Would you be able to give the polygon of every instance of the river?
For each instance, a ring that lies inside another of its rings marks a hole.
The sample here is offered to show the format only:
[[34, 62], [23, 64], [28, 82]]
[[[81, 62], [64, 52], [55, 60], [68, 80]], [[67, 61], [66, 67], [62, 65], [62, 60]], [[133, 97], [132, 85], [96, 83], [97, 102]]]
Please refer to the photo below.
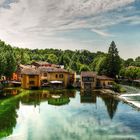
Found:
[[[75, 90], [65, 90], [59, 91], [51, 90], [53, 91], [41, 90], [27, 91], [23, 90], [19, 91], [11, 89], [11, 90], [6, 91], [3, 97], [1, 97], [0, 104], [0, 139], [5, 140], [140, 140], [140, 112], [136, 109], [131, 106], [111, 97], [104, 95], [99, 95], [99, 93], [86, 93]], [[132, 90], [133, 88], [127, 86], [128, 92], [125, 94], [140, 94], [140, 89], [136, 89]]]
[[140, 89], [135, 87], [129, 86], [124, 86], [124, 87], [127, 91], [127, 93], [121, 95], [120, 98], [124, 99], [126, 101], [132, 105], [133, 106], [138, 108], [139, 110], [140, 108]]

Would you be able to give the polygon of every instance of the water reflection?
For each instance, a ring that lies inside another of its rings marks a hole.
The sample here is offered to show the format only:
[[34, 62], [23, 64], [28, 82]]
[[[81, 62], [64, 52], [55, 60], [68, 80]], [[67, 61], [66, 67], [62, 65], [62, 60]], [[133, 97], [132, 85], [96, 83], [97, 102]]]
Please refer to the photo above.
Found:
[[19, 94], [20, 92], [20, 90], [18, 89], [5, 89], [1, 91], [0, 94], [0, 99], [3, 99], [11, 97]]
[[119, 101], [114, 99], [113, 97], [107, 96], [105, 95], [101, 97], [105, 104], [107, 108], [108, 113], [111, 119], [113, 119], [114, 116], [116, 112]]
[[16, 125], [16, 121], [17, 115], [16, 109], [19, 109], [19, 99], [15, 99], [17, 100], [10, 100], [9, 102], [5, 102], [0, 104], [0, 138], [8, 136], [11, 134], [12, 134], [13, 130], [13, 129]]
[[66, 91], [68, 90], [60, 91], [45, 91], [41, 90], [43, 91], [32, 91], [27, 95], [21, 98], [21, 102], [24, 104], [29, 105], [34, 105], [35, 108], [38, 104], [39, 106], [41, 102], [48, 101], [48, 104], [55, 105], [61, 105], [68, 104], [70, 101], [69, 97], [70, 98], [74, 98], [76, 93], [76, 91], [74, 90]]
[[80, 93], [80, 99], [81, 103], [92, 103], [96, 104], [97, 98], [101, 98], [104, 102], [107, 109], [108, 114], [111, 120], [112, 119], [113, 119], [114, 116], [117, 109], [117, 108], [119, 101], [110, 96], [104, 95], [101, 96], [99, 93], [93, 92], [84, 92], [86, 91]]
[[39, 106], [41, 102], [48, 100], [49, 96], [50, 96], [49, 92], [45, 92], [41, 91], [43, 92], [39, 91], [31, 91], [28, 95], [24, 96], [21, 98], [21, 102], [26, 105], [34, 105], [35, 108], [38, 104]]
[[97, 94], [96, 96], [96, 94], [91, 92], [87, 92], [81, 91], [80, 96], [80, 102], [83, 103], [96, 103]]
[[[117, 133], [122, 134], [123, 130], [122, 128], [120, 132], [120, 128], [124, 127], [124, 131], [132, 132], [129, 129], [123, 126], [119, 123], [112, 123], [118, 107], [119, 103], [117, 100], [111, 97], [103, 95], [102, 96], [98, 93], [94, 92], [78, 92], [74, 90], [52, 91], [43, 90], [41, 91], [29, 91], [29, 93], [22, 96], [15, 96], [12, 98], [4, 100], [0, 102], [0, 138], [8, 136], [14, 133], [13, 130], [19, 129], [19, 126], [23, 128], [26, 126], [30, 131], [25, 132], [30, 134], [31, 140], [33, 137], [42, 138], [46, 139], [47, 138], [61, 139], [63, 134], [63, 139], [67, 137], [75, 139], [80, 139], [83, 135], [85, 140], [93, 137], [93, 133], [95, 138], [103, 138], [108, 139], [108, 134], [113, 140], [113, 136]], [[37, 114], [30, 109], [32, 108], [37, 109], [38, 105], [42, 111]], [[23, 117], [24, 112], [26, 112], [24, 118], [26, 120], [24, 126], [22, 121], [18, 123], [18, 119]], [[45, 135], [47, 131], [49, 135]], [[36, 127], [36, 123], [39, 125]], [[42, 129], [42, 132], [39, 130]], [[56, 128], [60, 128], [59, 130]], [[114, 120], [117, 121], [119, 120]]]

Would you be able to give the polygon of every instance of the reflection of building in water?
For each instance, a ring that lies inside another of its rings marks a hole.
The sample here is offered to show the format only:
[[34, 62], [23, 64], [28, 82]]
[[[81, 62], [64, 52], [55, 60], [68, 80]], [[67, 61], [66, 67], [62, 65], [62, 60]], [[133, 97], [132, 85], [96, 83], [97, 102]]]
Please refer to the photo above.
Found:
[[45, 91], [46, 92], [41, 91], [43, 92], [39, 91], [35, 91], [37, 92], [32, 92], [22, 98], [21, 101], [23, 104], [34, 105], [34, 106], [39, 105], [40, 105], [40, 101], [41, 102], [48, 100], [48, 99], [50, 96], [49, 92]]
[[[113, 119], [114, 116], [117, 109], [117, 108], [119, 101], [117, 100], [113, 97], [106, 95], [102, 95], [102, 97], [99, 93], [97, 94], [93, 92], [81, 91], [80, 96], [80, 102], [83, 103], [95, 103], [97, 106], [96, 101], [97, 103], [97, 98], [101, 98], [104, 102], [107, 109], [108, 114], [111, 119]], [[98, 110], [98, 105], [97, 108]]]
[[114, 116], [117, 109], [117, 108], [119, 101], [115, 99], [112, 97], [105, 95], [101, 96], [101, 97], [103, 100], [107, 108], [108, 113], [111, 119], [113, 119]]
[[20, 90], [16, 89], [11, 89], [13, 90], [9, 89], [5, 89], [1, 91], [0, 97], [2, 98], [6, 98], [14, 96], [20, 93]]
[[30, 105], [34, 105], [36, 107], [37, 105], [41, 105], [39, 104], [44, 101], [48, 101], [50, 105], [51, 104], [53, 105], [57, 104], [55, 105], [59, 104], [57, 105], [61, 104], [59, 105], [65, 104], [71, 101], [70, 100], [69, 98], [74, 98], [76, 93], [76, 91], [74, 90], [60, 90], [56, 91], [58, 90], [45, 91], [41, 90], [43, 91], [30, 91], [30, 93], [26, 95], [21, 98], [21, 102], [24, 104]]
[[76, 94], [76, 91], [74, 90], [70, 90], [72, 91], [68, 91], [66, 94], [69, 96], [67, 97], [74, 98], [75, 98]]
[[83, 103], [96, 103], [96, 95], [92, 92], [81, 92], [80, 97], [80, 102]]

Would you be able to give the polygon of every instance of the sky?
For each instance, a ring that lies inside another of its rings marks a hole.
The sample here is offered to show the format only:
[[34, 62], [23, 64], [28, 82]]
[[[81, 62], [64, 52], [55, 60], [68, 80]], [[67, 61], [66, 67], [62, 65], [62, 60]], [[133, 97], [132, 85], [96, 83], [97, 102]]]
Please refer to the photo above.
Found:
[[102, 51], [107, 52], [110, 44], [112, 40], [114, 40], [119, 51], [120, 56], [125, 59], [130, 58], [130, 57], [135, 58], [140, 55], [140, 0], [0, 0], [0, 39], [14, 46], [25, 48], [36, 49], [55, 48], [64, 50], [69, 49], [73, 50], [78, 49], [78, 50], [85, 49], [93, 52]]

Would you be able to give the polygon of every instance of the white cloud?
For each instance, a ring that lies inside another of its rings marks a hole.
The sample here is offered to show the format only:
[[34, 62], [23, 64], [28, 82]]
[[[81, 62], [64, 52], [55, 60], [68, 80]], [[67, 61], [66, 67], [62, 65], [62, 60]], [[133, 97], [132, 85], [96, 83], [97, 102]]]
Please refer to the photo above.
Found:
[[94, 29], [90, 30], [102, 36], [107, 37], [114, 36], [110, 34], [96, 29]]
[[2, 6], [5, 0], [0, 0], [0, 6]]
[[[118, 24], [124, 21], [128, 21], [134, 24], [134, 17], [128, 17], [127, 14], [132, 13], [132, 10], [136, 12], [134, 7], [130, 5], [136, 0], [23, 0], [17, 1], [14, 3], [9, 3], [10, 8], [6, 9], [2, 7], [0, 9], [0, 38], [12, 44], [23, 47], [28, 47], [33, 48], [40, 47], [44, 48], [53, 46], [54, 47], [59, 45], [59, 47], [64, 46], [69, 43], [71, 43], [70, 47], [74, 46], [79, 44], [72, 42], [74, 41], [67, 40], [63, 37], [64, 39], [60, 41], [60, 40], [56, 38], [58, 32], [60, 32], [78, 29], [88, 29], [102, 36], [107, 37], [113, 37], [107, 30], [110, 26]], [[128, 10], [124, 14], [120, 11], [126, 8], [132, 9]], [[4, 0], [0, 0], [0, 5], [4, 4]], [[139, 23], [139, 21], [135, 19], [135, 23]], [[63, 43], [64, 41], [64, 45], [62, 45]]]

